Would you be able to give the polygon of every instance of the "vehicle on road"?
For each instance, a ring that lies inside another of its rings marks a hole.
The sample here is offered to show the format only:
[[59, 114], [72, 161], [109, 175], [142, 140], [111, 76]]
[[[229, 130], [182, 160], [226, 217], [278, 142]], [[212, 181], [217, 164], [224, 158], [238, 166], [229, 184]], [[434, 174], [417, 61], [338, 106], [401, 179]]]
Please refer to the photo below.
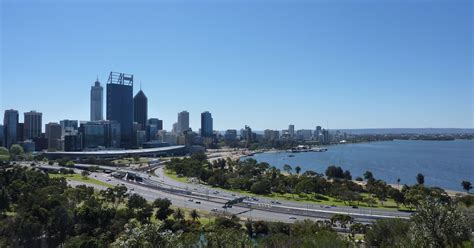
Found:
[[292, 220], [298, 219], [296, 217], [292, 216], [288, 218]]
[[196, 204], [201, 204], [201, 202], [199, 201], [195, 201]]
[[193, 202], [195, 200], [193, 199], [188, 199], [189, 202]]
[[217, 208], [213, 208], [211, 211], [213, 212], [217, 212]]

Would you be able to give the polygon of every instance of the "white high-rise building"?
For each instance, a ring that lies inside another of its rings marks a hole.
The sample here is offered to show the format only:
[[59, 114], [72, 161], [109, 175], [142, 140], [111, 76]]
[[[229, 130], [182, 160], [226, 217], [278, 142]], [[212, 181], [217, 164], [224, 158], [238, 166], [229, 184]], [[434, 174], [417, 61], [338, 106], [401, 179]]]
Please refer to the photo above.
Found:
[[188, 130], [189, 128], [189, 112], [185, 111], [181, 111], [183, 112], [178, 113], [178, 119], [177, 132], [179, 133], [183, 133], [183, 132]]
[[100, 84], [100, 83], [97, 79], [93, 87], [92, 85], [91, 88], [90, 109], [90, 120], [92, 121], [96, 121], [103, 120], [103, 88]]
[[288, 129], [288, 133], [289, 133], [291, 139], [294, 139], [295, 137], [295, 129], [294, 125], [290, 124]]

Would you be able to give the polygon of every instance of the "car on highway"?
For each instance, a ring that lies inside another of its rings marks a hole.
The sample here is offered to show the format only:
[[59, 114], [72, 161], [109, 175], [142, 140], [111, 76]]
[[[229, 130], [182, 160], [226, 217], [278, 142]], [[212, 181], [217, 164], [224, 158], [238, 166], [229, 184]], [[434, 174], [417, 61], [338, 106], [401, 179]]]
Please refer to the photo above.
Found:
[[201, 202], [199, 201], [195, 201], [196, 204], [201, 204]]
[[188, 199], [189, 202], [193, 202], [195, 200], [193, 199]]
[[211, 211], [213, 212], [217, 212], [217, 208], [213, 208]]
[[296, 217], [292, 216], [290, 216], [289, 219], [293, 220], [298, 219]]

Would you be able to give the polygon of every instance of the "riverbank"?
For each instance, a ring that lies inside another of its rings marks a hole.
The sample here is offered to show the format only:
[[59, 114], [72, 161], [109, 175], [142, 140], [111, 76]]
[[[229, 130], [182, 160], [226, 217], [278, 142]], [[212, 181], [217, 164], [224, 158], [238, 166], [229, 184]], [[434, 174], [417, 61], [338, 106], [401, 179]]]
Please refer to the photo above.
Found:
[[266, 162], [282, 170], [284, 165], [287, 164], [293, 167], [299, 166], [302, 173], [309, 170], [324, 174], [327, 167], [331, 165], [341, 166], [345, 170], [349, 170], [353, 178], [362, 177], [365, 171], [371, 171], [376, 179], [381, 179], [390, 184], [397, 184], [397, 178], [401, 179], [400, 185], [412, 185], [417, 183], [416, 176], [419, 172], [425, 176], [425, 185], [432, 187], [438, 187], [448, 190], [453, 194], [463, 192], [461, 181], [467, 181], [474, 182], [474, 174], [468, 172], [473, 171], [474, 159], [474, 140], [436, 141], [417, 141], [397, 140], [388, 142], [375, 142], [329, 146], [328, 151], [319, 153], [314, 152], [302, 153], [270, 152], [258, 153], [251, 157], [259, 162]]

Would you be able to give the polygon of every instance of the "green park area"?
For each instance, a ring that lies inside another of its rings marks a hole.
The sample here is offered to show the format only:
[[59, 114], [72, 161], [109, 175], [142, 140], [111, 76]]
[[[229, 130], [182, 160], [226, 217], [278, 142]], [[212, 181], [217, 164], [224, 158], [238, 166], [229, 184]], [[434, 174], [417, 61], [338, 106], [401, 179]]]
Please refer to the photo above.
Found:
[[72, 181], [82, 182], [85, 183], [98, 185], [110, 188], [111, 187], [113, 187], [113, 185], [101, 181], [90, 177], [89, 176], [85, 177], [81, 175], [77, 174], [48, 174], [50, 178], [65, 178]]

